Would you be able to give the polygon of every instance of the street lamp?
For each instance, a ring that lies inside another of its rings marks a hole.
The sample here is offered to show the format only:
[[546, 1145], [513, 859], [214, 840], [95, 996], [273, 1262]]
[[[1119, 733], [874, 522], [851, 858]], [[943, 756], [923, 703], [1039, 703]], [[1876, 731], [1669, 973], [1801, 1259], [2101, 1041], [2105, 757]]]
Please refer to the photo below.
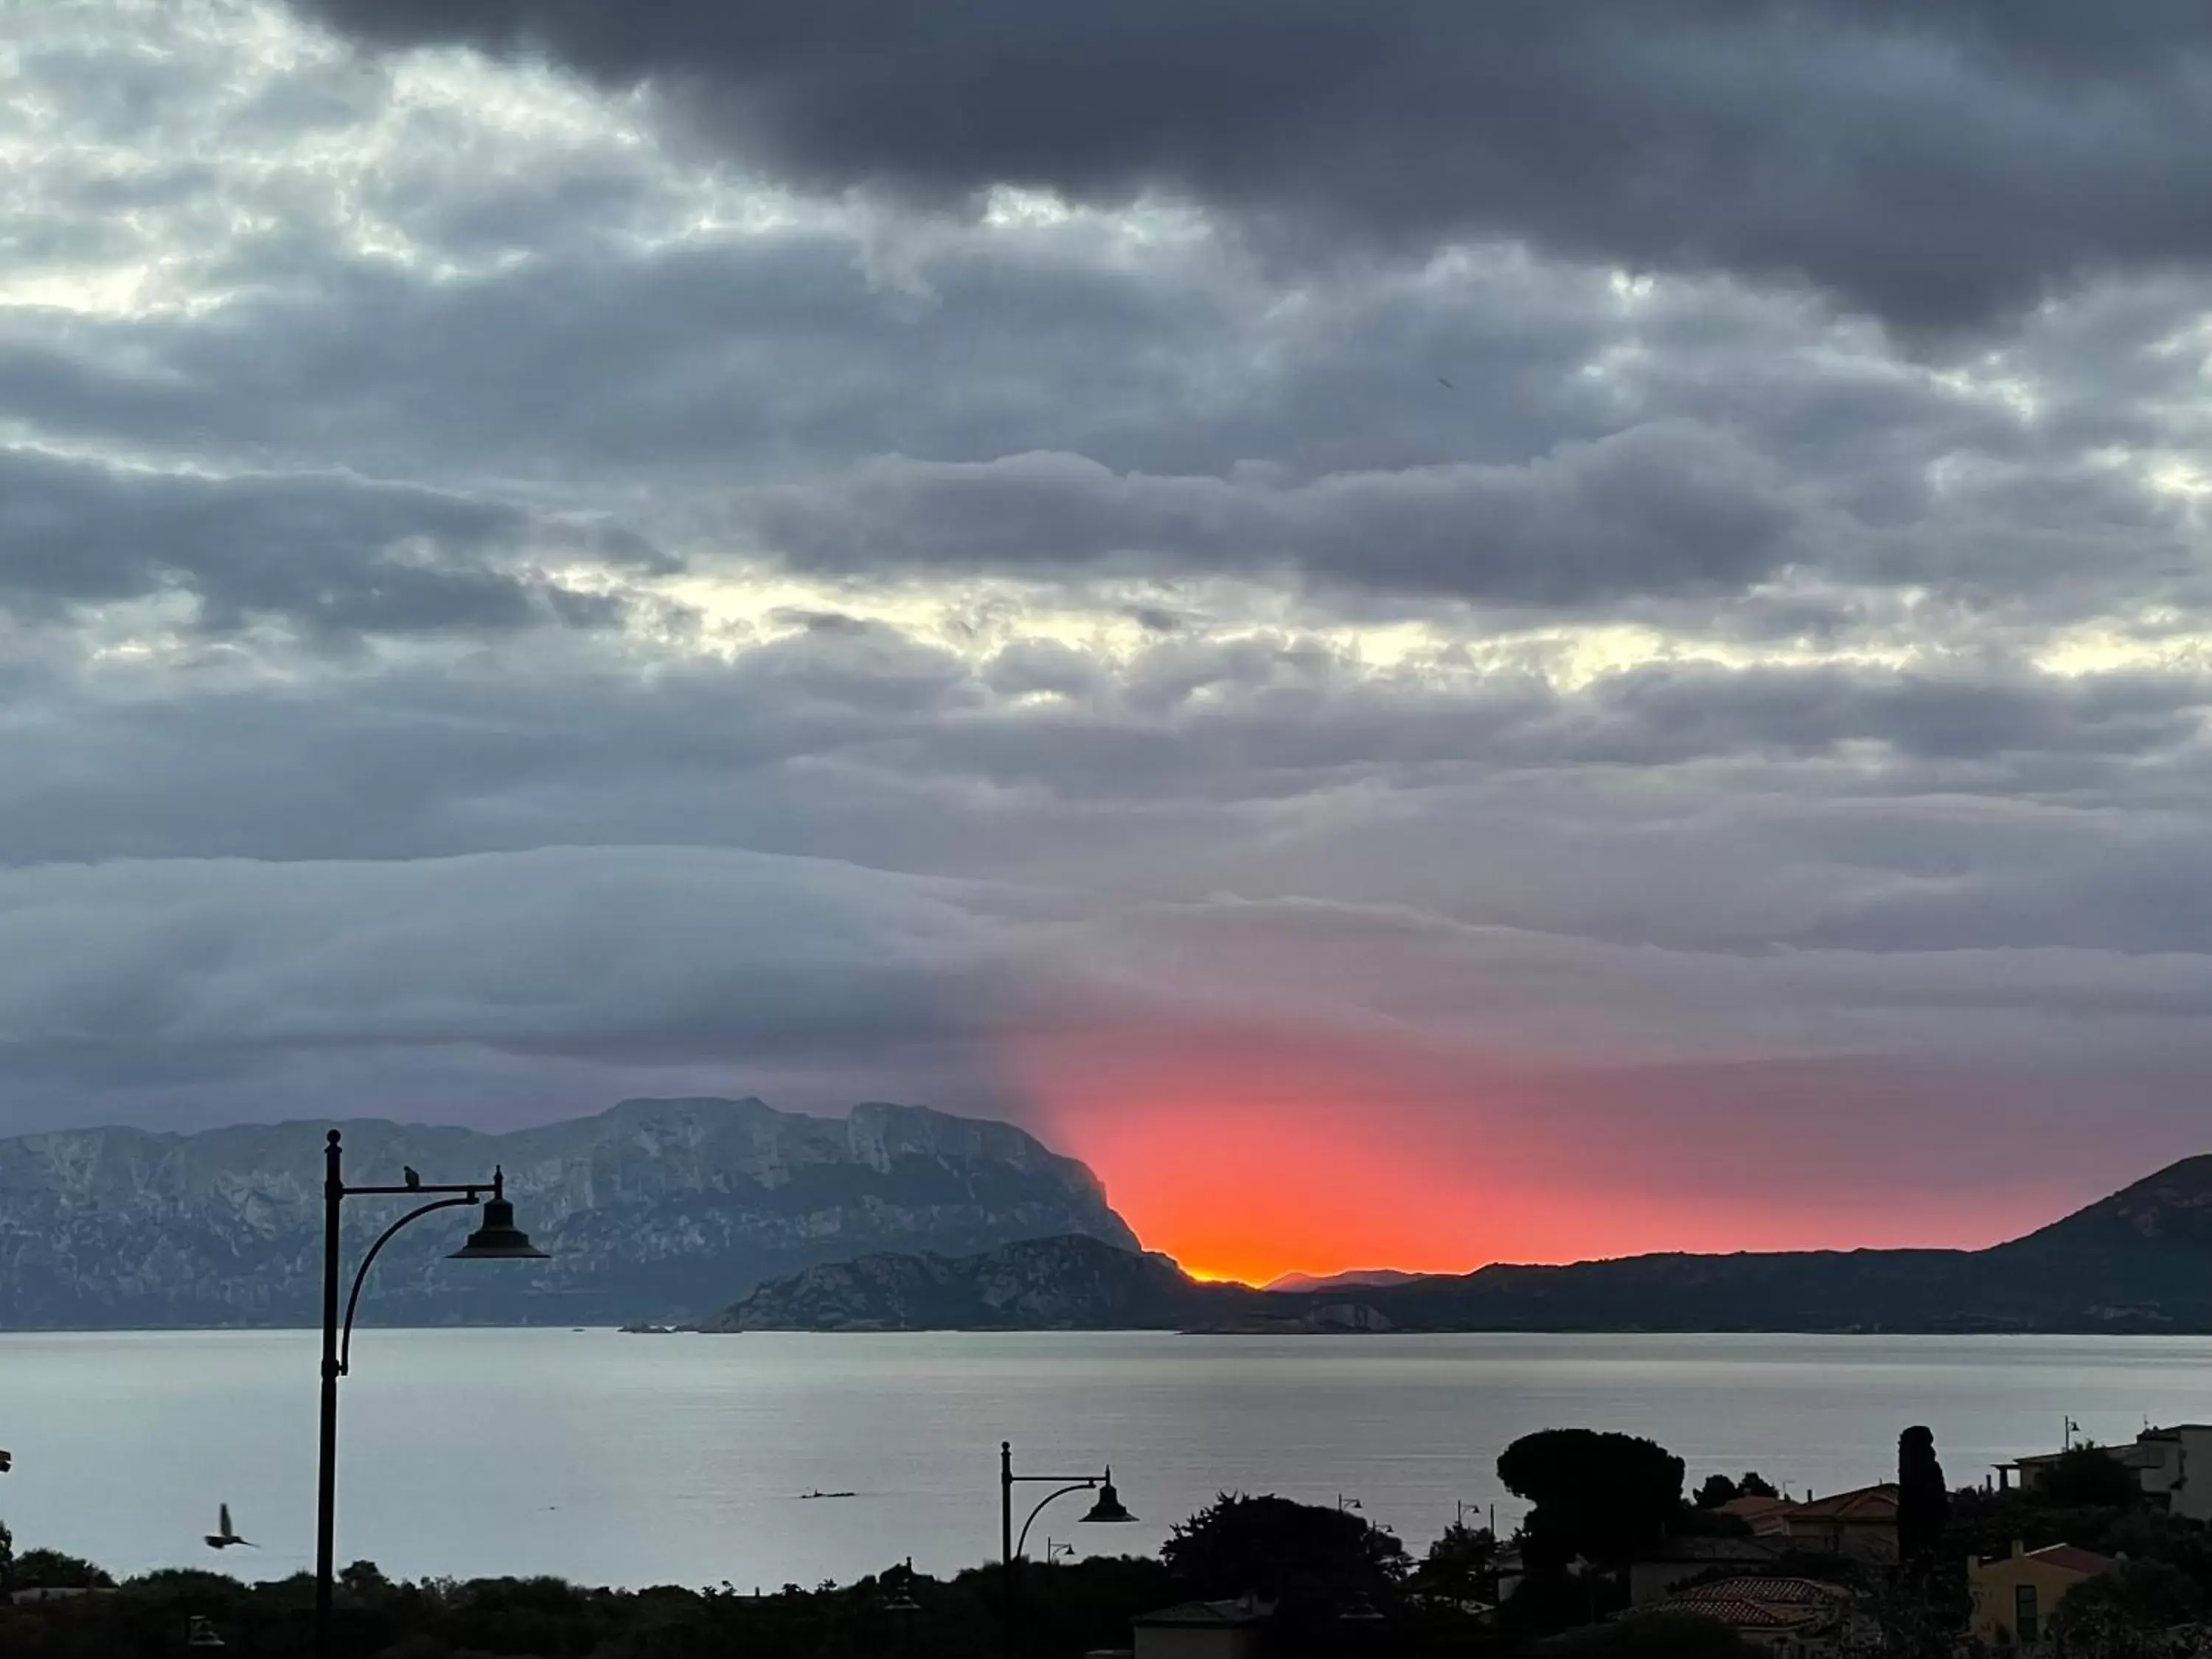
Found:
[[[1110, 1465], [1100, 1475], [1018, 1474], [1012, 1469], [1010, 1442], [1002, 1441], [1000, 1477], [1002, 1504], [1002, 1652], [1010, 1659], [1013, 1650], [1014, 1562], [1020, 1558], [1028, 1531], [1044, 1508], [1057, 1498], [1079, 1491], [1096, 1491], [1098, 1494], [1091, 1510], [1079, 1518], [1083, 1523], [1128, 1523], [1138, 1519], [1121, 1504], [1111, 1478]], [[1052, 1484], [1057, 1487], [1039, 1501], [1024, 1521], [1018, 1539], [1012, 1528], [1012, 1493], [1015, 1484]]]
[[[540, 1260], [547, 1258], [514, 1224], [513, 1204], [504, 1197], [503, 1171], [497, 1166], [489, 1182], [425, 1186], [410, 1169], [404, 1185], [346, 1185], [342, 1174], [341, 1132], [332, 1128], [326, 1136], [320, 1414], [314, 1652], [317, 1659], [330, 1659], [331, 1650], [337, 1378], [349, 1373], [351, 1329], [368, 1271], [386, 1243], [410, 1223], [439, 1210], [482, 1203], [481, 1223], [451, 1260]], [[343, 1325], [339, 1322], [340, 1216], [343, 1201], [350, 1196], [442, 1194], [398, 1217], [377, 1237], [361, 1261], [345, 1302]]]

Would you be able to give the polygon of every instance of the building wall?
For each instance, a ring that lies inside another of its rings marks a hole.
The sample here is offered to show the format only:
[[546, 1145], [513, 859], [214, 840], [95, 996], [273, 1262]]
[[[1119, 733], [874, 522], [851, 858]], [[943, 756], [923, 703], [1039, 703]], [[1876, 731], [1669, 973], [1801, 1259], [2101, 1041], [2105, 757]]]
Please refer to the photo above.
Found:
[[2018, 1626], [2018, 1590], [2024, 1585], [2034, 1588], [2038, 1644], [2047, 1637], [2050, 1620], [2065, 1594], [2085, 1579], [2082, 1574], [2052, 1563], [2021, 1555], [1970, 1564], [1969, 1575], [1973, 1604], [1972, 1632], [1985, 1643], [2026, 1646]]
[[[2165, 1500], [2171, 1512], [2198, 1522], [2212, 1522], [2212, 1426], [2192, 1425], [2145, 1431], [2135, 1443], [2096, 1447], [2135, 1471], [2143, 1492]], [[2019, 1486], [2024, 1491], [2034, 1491], [2056, 1465], [2059, 1454], [2043, 1454], [2018, 1462]]]
[[2199, 1522], [2212, 1521], [2212, 1428], [2194, 1426], [2163, 1431], [2141, 1437], [2137, 1444], [2147, 1451], [2155, 1447], [2159, 1459], [2141, 1468], [2140, 1477], [2145, 1492], [2166, 1497], [2171, 1512]]

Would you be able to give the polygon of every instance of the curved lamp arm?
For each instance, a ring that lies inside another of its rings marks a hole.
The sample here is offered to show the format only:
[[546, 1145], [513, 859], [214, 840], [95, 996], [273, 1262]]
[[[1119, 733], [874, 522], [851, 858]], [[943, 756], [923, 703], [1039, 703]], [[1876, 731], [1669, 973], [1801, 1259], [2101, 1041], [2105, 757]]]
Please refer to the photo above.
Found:
[[1020, 1530], [1014, 1553], [1015, 1559], [1023, 1558], [1028, 1530], [1046, 1506], [1060, 1497], [1079, 1491], [1096, 1490], [1101, 1483], [1099, 1478], [1086, 1478], [1050, 1492], [1035, 1506]]
[[350, 1338], [357, 1305], [369, 1267], [386, 1243], [408, 1224], [431, 1212], [450, 1207], [470, 1206], [480, 1201], [473, 1189], [466, 1195], [443, 1198], [423, 1205], [399, 1217], [378, 1237], [362, 1259], [356, 1273], [345, 1309], [337, 1374], [349, 1375]]

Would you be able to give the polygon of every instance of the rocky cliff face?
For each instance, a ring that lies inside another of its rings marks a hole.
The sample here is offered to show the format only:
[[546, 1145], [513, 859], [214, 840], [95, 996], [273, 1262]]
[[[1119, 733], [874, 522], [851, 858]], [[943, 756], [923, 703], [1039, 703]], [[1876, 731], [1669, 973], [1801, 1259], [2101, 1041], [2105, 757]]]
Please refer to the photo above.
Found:
[[[842, 1121], [778, 1112], [755, 1100], [629, 1101], [600, 1115], [504, 1134], [376, 1121], [247, 1126], [181, 1136], [116, 1128], [0, 1139], [0, 1328], [313, 1323], [319, 1316], [322, 1148], [327, 1127], [343, 1130], [349, 1181], [396, 1183], [410, 1164], [430, 1182], [477, 1180], [502, 1164], [519, 1221], [554, 1258], [544, 1264], [447, 1263], [476, 1214], [464, 1208], [416, 1222], [380, 1256], [362, 1316], [373, 1323], [588, 1322], [696, 1316], [765, 1279], [885, 1247], [970, 1253], [1021, 1238], [1079, 1232], [1124, 1252], [1138, 1246], [1089, 1170], [1010, 1126], [889, 1104], [862, 1104]], [[399, 1199], [353, 1199], [347, 1203], [348, 1264], [405, 1205]]]

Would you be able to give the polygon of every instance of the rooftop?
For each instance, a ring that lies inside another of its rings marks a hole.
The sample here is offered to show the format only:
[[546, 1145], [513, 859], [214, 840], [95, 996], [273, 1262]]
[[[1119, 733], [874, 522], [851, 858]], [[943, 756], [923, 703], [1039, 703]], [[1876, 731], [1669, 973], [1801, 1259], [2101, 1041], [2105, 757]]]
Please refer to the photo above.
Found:
[[1792, 1631], [1830, 1619], [1842, 1612], [1850, 1596], [1840, 1586], [1799, 1577], [1738, 1577], [1685, 1588], [1632, 1612], [1634, 1617], [1667, 1612], [1693, 1613], [1715, 1619], [1739, 1630]]
[[1265, 1621], [1273, 1612], [1273, 1604], [1249, 1596], [1235, 1600], [1185, 1602], [1139, 1616], [1131, 1621], [1134, 1626], [1156, 1628], [1167, 1627], [1223, 1628], [1252, 1625]]
[[2112, 1558], [2067, 1544], [2062, 1543], [2025, 1553], [2025, 1559], [2053, 1565], [2087, 1576], [2096, 1576], [2114, 1570], [2118, 1563]]
[[1790, 1511], [1790, 1518], [1894, 1521], [1899, 1506], [1899, 1489], [1895, 1483], [1881, 1483], [1798, 1503]]
[[1796, 1507], [1790, 1500], [1778, 1497], [1751, 1495], [1730, 1499], [1718, 1506], [1718, 1512], [1746, 1519], [1753, 1519]]

